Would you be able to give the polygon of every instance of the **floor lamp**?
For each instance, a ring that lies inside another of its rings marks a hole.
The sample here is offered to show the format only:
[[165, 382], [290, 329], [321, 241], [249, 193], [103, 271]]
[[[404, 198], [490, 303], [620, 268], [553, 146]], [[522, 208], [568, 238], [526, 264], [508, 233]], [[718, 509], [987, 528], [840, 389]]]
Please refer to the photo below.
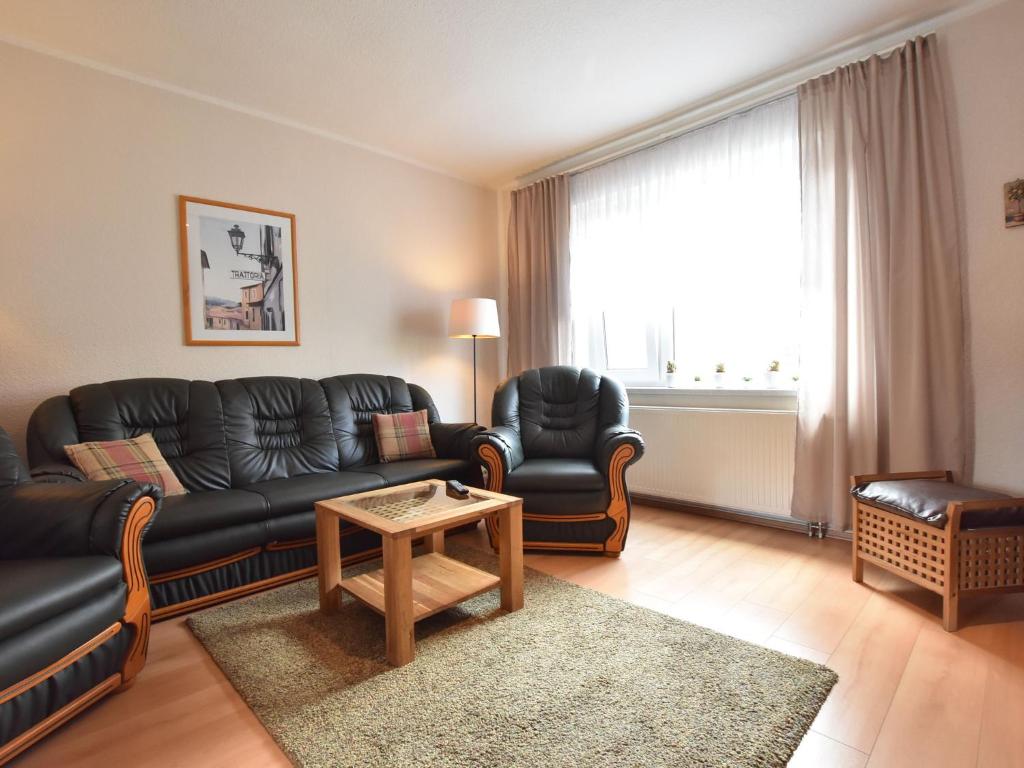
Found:
[[453, 299], [451, 306], [449, 324], [449, 337], [454, 338], [473, 338], [473, 391], [474, 423], [478, 423], [477, 414], [477, 363], [476, 342], [477, 338], [499, 338], [500, 332], [496, 302], [492, 299], [481, 298]]

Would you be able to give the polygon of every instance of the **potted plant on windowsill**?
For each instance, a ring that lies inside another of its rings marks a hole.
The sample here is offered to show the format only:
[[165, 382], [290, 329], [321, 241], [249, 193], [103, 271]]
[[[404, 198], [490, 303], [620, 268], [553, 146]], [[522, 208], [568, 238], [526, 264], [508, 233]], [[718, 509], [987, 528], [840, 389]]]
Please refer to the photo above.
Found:
[[768, 388], [773, 389], [778, 387], [780, 375], [780, 363], [778, 360], [774, 360], [769, 363], [766, 374], [767, 384]]
[[666, 382], [668, 387], [672, 388], [676, 387], [677, 371], [677, 366], [674, 360], [668, 360], [666, 366]]
[[725, 363], [718, 363], [715, 368], [714, 383], [716, 388], [721, 388], [725, 386], [726, 376]]

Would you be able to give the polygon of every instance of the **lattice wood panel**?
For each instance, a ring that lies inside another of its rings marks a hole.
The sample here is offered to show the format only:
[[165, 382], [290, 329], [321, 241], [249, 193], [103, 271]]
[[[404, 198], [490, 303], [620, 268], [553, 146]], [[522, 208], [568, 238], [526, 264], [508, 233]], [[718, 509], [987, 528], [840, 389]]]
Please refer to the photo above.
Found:
[[913, 580], [940, 593], [945, 585], [946, 553], [945, 534], [943, 530], [931, 527], [885, 511], [858, 504], [858, 538], [856, 544], [861, 554], [886, 564], [895, 570], [913, 576]]
[[959, 550], [959, 589], [965, 591], [1024, 586], [1024, 530], [1018, 528], [1010, 532], [1005, 529], [1000, 531], [979, 529], [965, 532], [961, 535]]

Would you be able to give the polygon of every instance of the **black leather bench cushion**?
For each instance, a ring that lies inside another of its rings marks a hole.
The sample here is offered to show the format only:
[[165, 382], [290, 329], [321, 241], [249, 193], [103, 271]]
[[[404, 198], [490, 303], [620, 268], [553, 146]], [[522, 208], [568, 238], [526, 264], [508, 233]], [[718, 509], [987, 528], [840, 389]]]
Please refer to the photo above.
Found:
[[85, 557], [0, 561], [0, 639], [6, 639], [102, 595], [123, 584], [121, 563], [113, 557], [91, 556]]
[[245, 490], [262, 495], [268, 503], [270, 517], [276, 517], [290, 515], [311, 510], [315, 502], [337, 497], [381, 488], [386, 484], [377, 474], [344, 471], [346, 472], [328, 472], [271, 480], [247, 486]]
[[602, 491], [606, 485], [603, 477], [590, 459], [568, 458], [557, 459], [528, 459], [506, 477], [503, 491], [515, 495], [523, 492], [538, 491], [544, 492], [575, 491]]
[[472, 467], [468, 461], [453, 459], [413, 459], [353, 468], [353, 472], [374, 474], [389, 486], [431, 479], [445, 480], [466, 477], [471, 473]]
[[[947, 524], [947, 507], [950, 502], [1012, 498], [1003, 494], [939, 480], [925, 479], [878, 481], [855, 486], [850, 493], [858, 500], [875, 505], [883, 509], [941, 528]], [[970, 529], [1016, 525], [1024, 525], [1024, 507], [1008, 507], [999, 510], [965, 512], [961, 520], [961, 529]]]
[[264, 521], [268, 518], [268, 504], [261, 494], [240, 490], [221, 490], [165, 497], [152, 528], [147, 532], [145, 541], [152, 543], [242, 524]]

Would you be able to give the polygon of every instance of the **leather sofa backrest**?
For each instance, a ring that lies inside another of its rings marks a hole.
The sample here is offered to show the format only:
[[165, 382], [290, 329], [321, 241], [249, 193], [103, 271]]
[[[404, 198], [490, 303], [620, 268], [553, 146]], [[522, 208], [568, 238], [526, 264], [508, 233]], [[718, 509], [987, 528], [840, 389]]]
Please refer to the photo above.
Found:
[[29, 479], [29, 472], [20, 458], [10, 437], [6, 431], [0, 428], [0, 488], [18, 484]]
[[512, 388], [495, 397], [495, 410], [501, 402], [504, 414], [495, 413], [495, 422], [518, 428], [526, 458], [569, 458], [591, 456], [601, 419], [601, 376], [588, 369], [579, 369], [569, 366], [552, 366], [523, 372], [520, 376], [507, 382]]
[[315, 380], [284, 377], [260, 377], [218, 381], [216, 385], [221, 395], [232, 485], [239, 487], [266, 480], [337, 470], [339, 465], [338, 447], [332, 429], [331, 418], [323, 389]]
[[197, 491], [246, 486], [260, 481], [373, 464], [379, 460], [370, 415], [427, 409], [430, 424], [440, 420], [431, 396], [422, 388], [392, 376], [351, 374], [316, 381], [284, 377], [263, 377], [213, 382], [170, 379], [136, 379], [81, 386], [67, 396], [52, 397], [40, 404], [30, 418], [27, 437], [29, 460], [33, 467], [52, 462], [68, 463], [63, 446], [89, 440], [121, 439], [152, 431], [163, 455], [188, 490]]
[[389, 376], [356, 374], [334, 376], [320, 381], [327, 400], [342, 469], [373, 464], [379, 461], [372, 421], [373, 413], [386, 414], [414, 411], [410, 388], [404, 380]]
[[231, 480], [226, 446], [221, 399], [213, 382], [175, 379], [142, 378], [87, 385], [73, 389], [69, 395], [69, 404], [77, 429], [77, 442], [126, 439], [151, 432], [162, 454], [184, 486], [191, 492], [229, 488]]

